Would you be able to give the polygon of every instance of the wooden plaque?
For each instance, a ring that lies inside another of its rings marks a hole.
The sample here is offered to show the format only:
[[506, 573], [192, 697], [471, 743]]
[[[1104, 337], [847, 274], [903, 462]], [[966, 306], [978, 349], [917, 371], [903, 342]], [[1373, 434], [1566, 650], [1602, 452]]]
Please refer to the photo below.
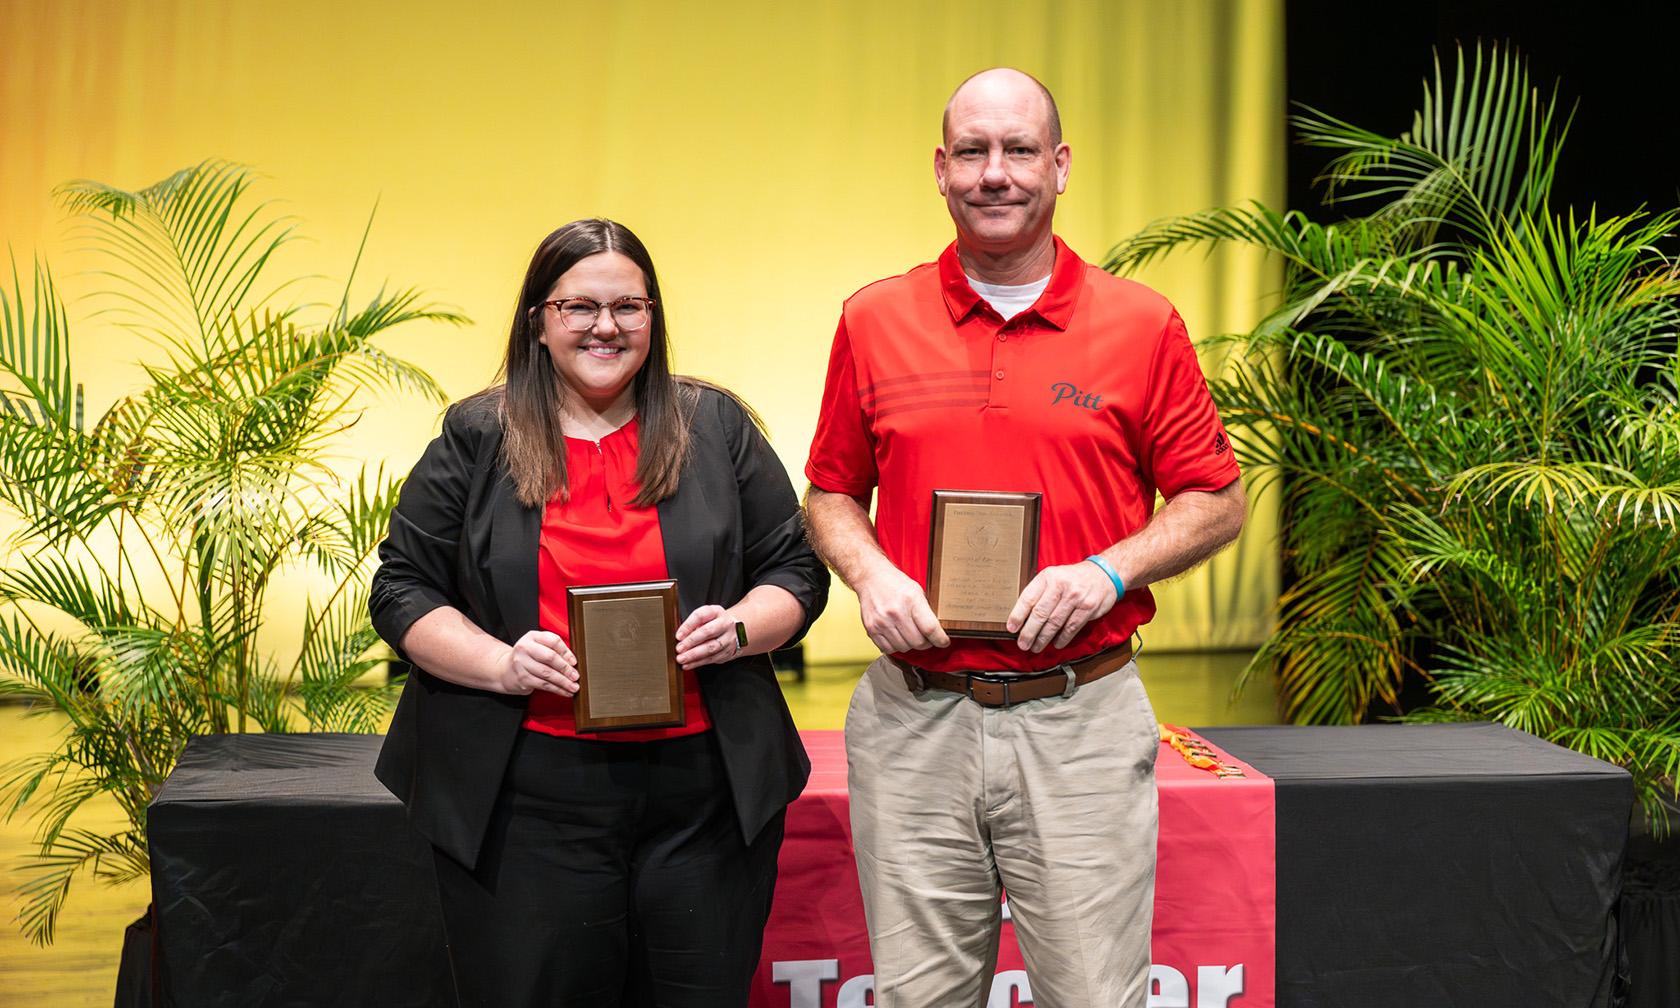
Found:
[[574, 714], [578, 732], [681, 726], [685, 723], [681, 674], [675, 655], [677, 600], [675, 580], [568, 588], [567, 599], [572, 651], [577, 656], [580, 688], [575, 697]]
[[997, 492], [935, 490], [934, 494], [927, 598], [942, 627], [952, 636], [1000, 638], [1015, 637], [1005, 626], [1008, 616], [1036, 569], [1041, 494]]

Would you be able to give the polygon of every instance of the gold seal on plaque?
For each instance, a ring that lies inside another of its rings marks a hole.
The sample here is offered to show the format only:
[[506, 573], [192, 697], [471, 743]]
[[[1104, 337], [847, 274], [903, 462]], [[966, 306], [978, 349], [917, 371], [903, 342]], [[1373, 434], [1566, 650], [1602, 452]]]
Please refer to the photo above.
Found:
[[642, 622], [633, 615], [624, 615], [617, 619], [612, 626], [611, 635], [614, 641], [622, 647], [630, 646], [642, 635]]

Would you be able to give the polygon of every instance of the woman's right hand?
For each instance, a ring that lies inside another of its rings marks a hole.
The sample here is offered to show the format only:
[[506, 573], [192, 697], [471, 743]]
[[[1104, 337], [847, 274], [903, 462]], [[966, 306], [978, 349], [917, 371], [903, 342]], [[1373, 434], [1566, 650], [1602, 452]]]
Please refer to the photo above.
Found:
[[541, 630], [526, 632], [501, 658], [499, 681], [502, 693], [527, 696], [538, 689], [567, 697], [575, 695], [579, 688], [575, 657], [557, 633]]

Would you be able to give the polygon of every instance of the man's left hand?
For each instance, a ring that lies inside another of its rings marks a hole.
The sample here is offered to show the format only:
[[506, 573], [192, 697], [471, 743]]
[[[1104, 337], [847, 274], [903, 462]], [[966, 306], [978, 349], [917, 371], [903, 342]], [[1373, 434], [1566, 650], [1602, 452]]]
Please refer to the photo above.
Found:
[[1006, 626], [1012, 632], [1018, 632], [1017, 643], [1022, 650], [1040, 653], [1053, 642], [1057, 648], [1067, 647], [1086, 624], [1105, 615], [1118, 600], [1115, 586], [1105, 573], [1093, 563], [1083, 561], [1073, 564], [1049, 567], [1040, 571], [1023, 591], [1009, 617]]

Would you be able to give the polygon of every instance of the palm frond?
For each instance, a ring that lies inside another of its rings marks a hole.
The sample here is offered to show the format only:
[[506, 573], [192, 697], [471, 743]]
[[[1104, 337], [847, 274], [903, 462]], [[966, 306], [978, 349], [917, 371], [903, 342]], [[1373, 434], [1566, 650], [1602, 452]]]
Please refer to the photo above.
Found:
[[213, 159], [180, 171], [144, 189], [130, 191], [82, 179], [62, 185], [56, 192], [65, 211], [86, 218], [91, 225], [85, 233], [91, 246], [125, 268], [107, 275], [119, 291], [132, 295], [119, 309], [188, 355], [207, 356], [215, 354], [217, 325], [223, 318], [261, 308], [252, 298], [264, 266], [291, 237], [291, 221], [274, 215], [268, 203], [246, 209], [245, 198], [256, 177], [245, 167]]
[[81, 426], [82, 395], [72, 376], [69, 351], [69, 324], [49, 268], [39, 262], [35, 264], [30, 298], [26, 299], [14, 258], [10, 291], [0, 285], [0, 375], [16, 388], [9, 390], [0, 385], [11, 413], [32, 406], [37, 415], [29, 419], [64, 429]]
[[1450, 86], [1437, 59], [1432, 82], [1426, 82], [1410, 129], [1397, 138], [1384, 137], [1309, 108], [1293, 120], [1304, 143], [1341, 151], [1326, 170], [1330, 199], [1344, 201], [1387, 200], [1379, 213], [1396, 214], [1426, 224], [1449, 223], [1463, 229], [1479, 242], [1489, 241], [1502, 219], [1543, 211], [1567, 125], [1560, 126], [1556, 97], [1543, 100], [1529, 79], [1524, 61], [1514, 50], [1476, 48], [1467, 66], [1462, 48], [1457, 51]]
[[103, 835], [83, 830], [64, 832], [17, 870], [22, 880], [16, 889], [23, 901], [18, 919], [26, 936], [38, 946], [52, 943], [57, 921], [74, 879], [85, 872], [116, 882], [142, 877], [150, 871], [143, 838], [133, 832]]
[[364, 466], [352, 484], [339, 488], [323, 509], [311, 509], [296, 531], [297, 543], [303, 554], [315, 561], [326, 574], [339, 579], [361, 570], [384, 537], [402, 485], [402, 479], [386, 477], [382, 467], [371, 475]]

